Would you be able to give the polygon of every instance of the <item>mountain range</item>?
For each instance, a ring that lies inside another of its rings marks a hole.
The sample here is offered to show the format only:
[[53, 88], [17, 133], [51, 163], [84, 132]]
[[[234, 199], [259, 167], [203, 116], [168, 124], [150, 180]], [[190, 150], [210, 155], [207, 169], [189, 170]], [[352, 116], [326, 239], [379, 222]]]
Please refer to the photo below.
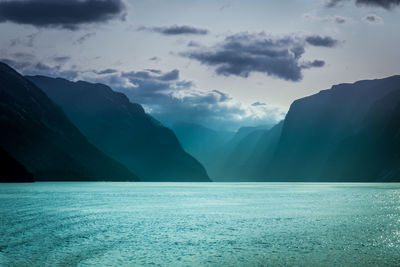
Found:
[[4, 63], [0, 63], [0, 157], [3, 166], [0, 171], [0, 182], [66, 181], [210, 181], [209, 174], [213, 181], [260, 181], [323, 182], [400, 182], [400, 76], [335, 85], [331, 88], [293, 102], [284, 120], [273, 126], [243, 127], [236, 132], [214, 130], [201, 125], [184, 122], [177, 123], [169, 128], [145, 112], [141, 105], [131, 102], [124, 94], [114, 91], [106, 85], [41, 76], [23, 76]]
[[215, 178], [219, 170], [222, 154], [225, 152], [227, 143], [234, 137], [235, 133], [230, 131], [218, 131], [195, 123], [179, 122], [171, 126], [171, 128], [174, 132], [185, 150], [199, 160], [205, 167], [212, 180]]
[[225, 163], [225, 170], [230, 172], [228, 176], [230, 180], [241, 181], [355, 181], [400, 181], [400, 75], [381, 79], [360, 81], [352, 84], [339, 84], [313, 95], [294, 101], [285, 117], [284, 121], [262, 134], [259, 138], [249, 135], [241, 141]]
[[134, 181], [138, 180], [137, 176], [131, 172], [125, 167], [105, 154], [90, 143], [87, 139], [70, 121], [59, 106], [54, 103], [44, 92], [27, 79], [5, 64], [0, 63], [0, 124], [1, 128], [0, 135], [0, 145], [5, 152], [3, 157], [11, 161], [15, 160], [18, 164], [14, 164], [14, 172], [23, 171], [20, 165], [33, 175], [36, 181], [92, 181], [96, 180], [113, 181]]
[[151, 116], [146, 113], [141, 105], [130, 102], [124, 94], [114, 91], [109, 87], [103, 84], [95, 84], [82, 81], [74, 82], [59, 78], [53, 78], [41, 76], [26, 77], [40, 88], [57, 104], [63, 109], [67, 116], [88, 139], [94, 145], [111, 157], [121, 163], [138, 176], [141, 181], [209, 181], [207, 173], [203, 166], [193, 157], [184, 151], [174, 133]]

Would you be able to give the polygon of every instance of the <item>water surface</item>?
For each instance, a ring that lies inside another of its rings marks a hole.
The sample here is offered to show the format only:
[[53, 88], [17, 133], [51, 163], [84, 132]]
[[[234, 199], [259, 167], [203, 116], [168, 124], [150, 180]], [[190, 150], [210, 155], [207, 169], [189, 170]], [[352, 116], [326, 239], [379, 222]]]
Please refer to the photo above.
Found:
[[141, 266], [145, 265], [164, 266], [262, 266], [266, 265], [323, 266], [355, 265], [360, 266], [400, 266], [400, 184], [253, 183], [60, 183], [0, 184], [0, 266], [7, 266]]

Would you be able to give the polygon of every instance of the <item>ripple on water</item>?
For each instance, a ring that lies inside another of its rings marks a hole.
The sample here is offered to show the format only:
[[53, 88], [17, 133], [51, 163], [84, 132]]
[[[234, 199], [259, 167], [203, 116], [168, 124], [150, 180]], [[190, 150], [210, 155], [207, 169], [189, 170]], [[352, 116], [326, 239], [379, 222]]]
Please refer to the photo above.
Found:
[[400, 265], [400, 184], [299, 184], [259, 183], [255, 184], [225, 183], [188, 184], [170, 183], [37, 183], [33, 184], [0, 184], [0, 266], [30, 266], [109, 265], [210, 266], [315, 265], [324, 266], [328, 265], [391, 266]]

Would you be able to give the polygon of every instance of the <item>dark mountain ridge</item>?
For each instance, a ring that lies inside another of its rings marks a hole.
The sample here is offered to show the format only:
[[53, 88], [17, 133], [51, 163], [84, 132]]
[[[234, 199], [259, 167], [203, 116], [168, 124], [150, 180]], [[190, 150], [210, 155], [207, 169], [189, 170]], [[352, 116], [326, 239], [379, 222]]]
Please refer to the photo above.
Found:
[[[254, 144], [254, 136], [245, 137], [226, 162], [226, 166], [231, 166], [234, 180], [251, 181], [400, 181], [399, 163], [400, 149], [399, 145], [400, 119], [399, 107], [400, 103], [400, 75], [381, 79], [360, 81], [353, 84], [341, 84], [307, 97], [294, 101], [281, 125], [273, 128], [267, 132]], [[252, 151], [242, 152], [250, 149]]]
[[267, 176], [292, 180], [302, 180], [319, 181], [326, 178], [322, 177], [326, 162], [332, 153], [343, 140], [356, 134], [362, 129], [364, 119], [372, 105], [384, 96], [400, 87], [400, 76], [394, 76], [385, 79], [369, 80], [360, 81], [353, 84], [345, 84], [335, 85], [331, 89], [322, 91], [314, 95], [297, 100], [292, 104], [285, 118], [280, 139], [274, 156], [268, 167]]
[[0, 62], [0, 123], [2, 131], [0, 133], [0, 146], [13, 158], [25, 167], [38, 180], [54, 181], [59, 180], [74, 180], [79, 181], [86, 180], [131, 181], [138, 180], [136, 176], [123, 166], [110, 158], [93, 146], [66, 117], [60, 107], [55, 104], [45, 93], [31, 82], [7, 65]]
[[124, 94], [114, 91], [108, 86], [101, 84], [95, 84], [82, 81], [74, 82], [59, 78], [53, 78], [41, 76], [29, 76], [28, 78], [47, 93], [49, 97], [63, 108], [69, 118], [90, 141], [103, 151], [126, 166], [140, 177], [142, 181], [210, 181], [203, 166], [194, 158], [183, 150], [174, 133], [144, 111], [141, 105], [130, 102]]

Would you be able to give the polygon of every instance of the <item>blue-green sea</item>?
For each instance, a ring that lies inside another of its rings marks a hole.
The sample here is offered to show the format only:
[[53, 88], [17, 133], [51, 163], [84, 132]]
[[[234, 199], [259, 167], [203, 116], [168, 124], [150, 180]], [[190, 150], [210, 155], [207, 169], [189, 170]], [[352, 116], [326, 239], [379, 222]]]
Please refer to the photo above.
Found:
[[0, 266], [400, 266], [400, 184], [277, 183], [77, 183], [0, 184]]

